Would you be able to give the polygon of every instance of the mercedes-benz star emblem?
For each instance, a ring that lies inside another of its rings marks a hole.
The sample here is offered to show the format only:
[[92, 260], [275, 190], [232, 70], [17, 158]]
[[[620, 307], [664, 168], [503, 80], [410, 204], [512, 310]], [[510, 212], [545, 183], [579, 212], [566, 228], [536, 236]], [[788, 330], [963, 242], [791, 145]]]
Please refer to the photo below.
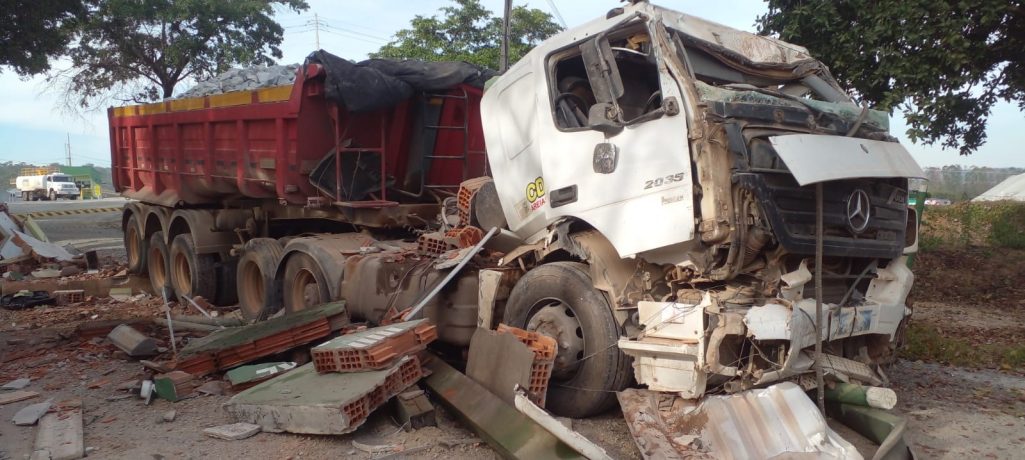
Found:
[[871, 216], [871, 206], [869, 194], [861, 189], [855, 189], [848, 198], [846, 210], [846, 217], [849, 228], [855, 233], [861, 233], [868, 227]]

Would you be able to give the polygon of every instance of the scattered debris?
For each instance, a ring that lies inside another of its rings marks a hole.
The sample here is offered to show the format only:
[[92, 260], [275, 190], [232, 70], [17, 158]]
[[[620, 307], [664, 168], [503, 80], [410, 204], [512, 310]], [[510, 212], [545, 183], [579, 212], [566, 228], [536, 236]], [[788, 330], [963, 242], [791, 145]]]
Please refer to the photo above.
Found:
[[260, 358], [289, 350], [325, 337], [347, 324], [344, 302], [333, 302], [289, 315], [282, 316], [248, 326], [218, 330], [205, 337], [191, 341], [180, 353], [176, 369], [188, 372], [198, 377], [220, 370], [226, 370]]
[[174, 421], [176, 417], [176, 410], [171, 409], [173, 410], [166, 411], [162, 414], [161, 419], [164, 423], [169, 423]]
[[398, 452], [401, 448], [399, 445], [389, 444], [372, 445], [353, 440], [352, 443], [353, 447], [372, 455], [382, 453]]
[[253, 436], [261, 432], [261, 426], [242, 422], [231, 424], [207, 428], [203, 430], [203, 433], [211, 437], [227, 440], [242, 440]]
[[57, 290], [52, 293], [53, 296], [57, 305], [61, 306], [83, 302], [85, 299], [85, 291], [81, 289], [74, 289], [70, 290]]
[[117, 401], [125, 399], [128, 399], [133, 397], [133, 395], [129, 394], [121, 394], [119, 395], [114, 395], [106, 397], [105, 400], [110, 402]]
[[473, 380], [459, 372], [439, 359], [429, 361], [426, 366], [432, 372], [425, 381], [432, 394], [436, 395], [444, 405], [461, 419], [504, 458], [515, 458], [545, 459], [552, 458], [572, 458], [575, 452], [571, 448], [540, 426]]
[[543, 427], [560, 440], [591, 460], [612, 460], [606, 451], [583, 436], [571, 429], [529, 399], [529, 392], [518, 386], [515, 391], [515, 407], [522, 413]]
[[154, 339], [144, 335], [128, 325], [122, 324], [111, 331], [107, 337], [114, 345], [132, 357], [149, 356], [157, 354], [157, 344]]
[[28, 386], [31, 382], [31, 378], [18, 378], [7, 383], [3, 385], [0, 389], [5, 390], [19, 390], [24, 388]]
[[24, 407], [15, 414], [12, 420], [15, 425], [20, 426], [26, 426], [35, 425], [39, 419], [45, 415], [49, 410], [52, 404], [52, 399], [49, 399], [41, 403], [32, 404]]
[[224, 394], [228, 387], [228, 383], [218, 380], [213, 380], [205, 383], [196, 388], [197, 392], [208, 395], [220, 395]]
[[545, 405], [547, 390], [558, 348], [556, 340], [541, 333], [528, 331], [503, 324], [499, 324], [496, 332], [512, 334], [531, 349], [535, 355], [531, 368], [530, 381], [527, 390], [532, 401], [542, 407]]
[[47, 413], [40, 419], [35, 444], [33, 458], [48, 458], [52, 460], [71, 460], [81, 458], [85, 455], [81, 401], [76, 400], [60, 403], [56, 411]]
[[0, 392], [0, 405], [4, 405], [29, 399], [36, 397], [39, 393], [32, 391], [16, 390], [14, 391]]
[[132, 294], [132, 289], [129, 287], [118, 287], [116, 288], [111, 288], [108, 294], [108, 296], [115, 300], [123, 302], [127, 301], [131, 298]]
[[417, 356], [403, 358], [389, 369], [377, 371], [318, 374], [312, 363], [300, 367], [284, 375], [257, 385], [233, 396], [223, 407], [237, 420], [261, 425], [264, 431], [315, 434], [343, 434], [353, 431], [364, 423], [369, 414], [421, 378], [422, 372]]
[[820, 458], [858, 460], [862, 458], [855, 447], [831, 430], [813, 402], [797, 384], [784, 382], [762, 389], [750, 390], [726, 396], [707, 396], [700, 400], [683, 399], [673, 394], [637, 389], [627, 389], [617, 394], [630, 430], [644, 458], [778, 458], [799, 454], [814, 453]]
[[332, 372], [348, 372], [385, 369], [403, 357], [424, 350], [428, 344], [437, 338], [437, 328], [422, 319], [372, 328], [340, 336], [312, 349], [311, 354], [315, 368], [319, 373]]
[[159, 373], [166, 373], [171, 371], [172, 369], [165, 364], [148, 360], [141, 360], [138, 362], [148, 369], [152, 370]]
[[243, 385], [258, 383], [293, 369], [298, 365], [294, 362], [273, 362], [259, 364], [240, 366], [227, 372], [226, 376], [233, 387], [239, 387]]
[[23, 290], [16, 293], [4, 295], [0, 298], [0, 307], [10, 310], [21, 310], [31, 308], [42, 305], [52, 305], [56, 302], [47, 291], [33, 291]]
[[394, 398], [395, 414], [397, 422], [407, 431], [419, 429], [428, 426], [437, 426], [436, 417], [434, 407], [430, 402], [423, 390], [417, 389], [401, 393]]

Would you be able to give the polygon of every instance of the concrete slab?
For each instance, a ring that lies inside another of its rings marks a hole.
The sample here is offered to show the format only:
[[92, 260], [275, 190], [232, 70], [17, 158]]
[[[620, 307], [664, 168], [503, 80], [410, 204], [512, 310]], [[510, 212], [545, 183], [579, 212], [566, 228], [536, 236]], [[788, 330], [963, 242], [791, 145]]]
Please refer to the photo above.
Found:
[[72, 460], [84, 457], [85, 453], [81, 402], [77, 400], [63, 403], [59, 411], [47, 413], [40, 421], [35, 442], [35, 451], [41, 452], [42, 458], [49, 458], [53, 460]]
[[125, 324], [121, 324], [115, 328], [108, 334], [107, 339], [124, 352], [133, 357], [138, 357], [151, 356], [157, 354], [157, 344], [154, 339], [139, 332], [130, 326]]
[[236, 424], [225, 425], [204, 429], [203, 433], [211, 437], [227, 440], [240, 440], [248, 438], [260, 432], [262, 428], [258, 425], [247, 423], [234, 423]]
[[533, 351], [512, 334], [478, 328], [471, 339], [466, 371], [467, 376], [510, 405], [514, 404], [515, 386], [529, 387], [532, 368], [535, 356]]
[[232, 397], [223, 407], [235, 420], [260, 425], [264, 431], [312, 434], [343, 434], [351, 432], [363, 424], [370, 413], [423, 376], [418, 359], [413, 356], [403, 358], [390, 369], [355, 373], [336, 373], [318, 374], [312, 363], [300, 367], [285, 374], [257, 385]]
[[41, 403], [32, 404], [24, 407], [17, 412], [12, 419], [13, 423], [18, 426], [28, 426], [36, 424], [39, 419], [45, 415], [50, 408], [52, 403], [52, 399], [49, 399]]

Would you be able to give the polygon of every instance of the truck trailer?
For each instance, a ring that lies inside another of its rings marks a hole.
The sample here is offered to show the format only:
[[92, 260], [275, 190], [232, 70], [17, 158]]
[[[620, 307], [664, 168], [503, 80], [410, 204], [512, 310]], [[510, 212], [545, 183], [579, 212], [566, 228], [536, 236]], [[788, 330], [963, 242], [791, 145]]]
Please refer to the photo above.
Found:
[[[891, 359], [912, 311], [906, 301], [913, 279], [905, 257], [917, 250], [917, 222], [908, 206], [908, 177], [922, 177], [921, 169], [888, 131], [888, 114], [856, 105], [823, 65], [800, 46], [741, 31], [640, 1], [549, 38], [483, 88], [488, 72], [462, 64], [372, 60], [357, 64], [317, 51], [299, 68], [293, 85], [109, 109], [113, 183], [121, 194], [136, 201], [125, 206], [122, 223], [131, 272], [148, 275], [155, 290], [171, 289], [178, 296], [202, 296], [222, 306], [236, 303], [252, 322], [344, 298], [351, 319], [376, 324], [426, 316], [436, 325], [441, 342], [466, 348], [475, 329], [504, 323], [555, 337], [558, 349], [547, 399], [551, 412], [570, 417], [590, 416], [615, 405], [615, 393], [633, 382], [695, 398], [712, 392], [735, 392], [785, 380], [804, 380], [812, 371], [812, 347], [821, 339], [827, 371], [869, 384], [880, 378], [875, 368]], [[821, 299], [823, 319], [816, 323], [816, 297]]]

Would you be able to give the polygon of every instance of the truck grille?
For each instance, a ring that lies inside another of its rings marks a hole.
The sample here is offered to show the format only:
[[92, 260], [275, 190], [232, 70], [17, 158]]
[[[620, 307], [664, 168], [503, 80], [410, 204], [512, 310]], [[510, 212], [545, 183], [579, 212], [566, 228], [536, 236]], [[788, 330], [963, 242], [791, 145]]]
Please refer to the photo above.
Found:
[[[879, 258], [895, 258], [902, 254], [905, 242], [907, 211], [906, 179], [851, 179], [823, 183], [824, 254], [828, 256]], [[738, 184], [755, 192], [778, 240], [788, 252], [796, 254], [815, 254], [815, 185], [800, 187], [789, 172], [737, 173]], [[848, 219], [848, 202], [857, 191], [864, 191], [870, 201], [868, 221], [860, 231]]]

